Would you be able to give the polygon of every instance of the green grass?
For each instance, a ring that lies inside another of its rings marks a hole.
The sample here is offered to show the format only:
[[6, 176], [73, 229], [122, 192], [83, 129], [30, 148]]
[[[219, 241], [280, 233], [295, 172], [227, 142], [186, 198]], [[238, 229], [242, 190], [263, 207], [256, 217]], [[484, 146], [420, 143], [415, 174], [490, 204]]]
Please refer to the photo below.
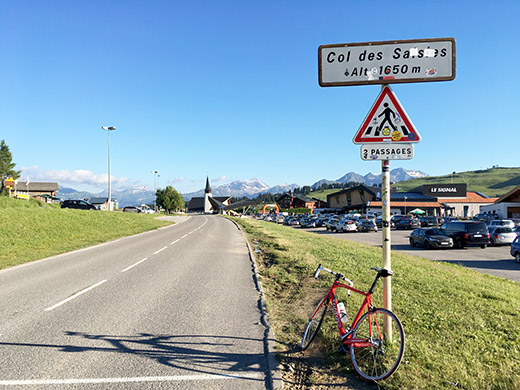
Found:
[[[520, 389], [520, 289], [517, 283], [481, 274], [460, 266], [413, 257], [393, 251], [392, 262], [393, 310], [402, 321], [406, 334], [406, 351], [400, 368], [392, 377], [380, 384], [382, 389]], [[346, 383], [355, 387], [359, 383], [347, 357], [338, 355], [337, 329], [330, 312], [314, 346], [304, 353], [297, 352], [302, 332], [311, 312], [332, 281], [331, 276], [323, 273], [317, 282], [311, 276], [319, 263], [343, 273], [354, 281], [354, 286], [367, 291], [376, 274], [369, 268], [382, 266], [382, 249], [314, 234], [261, 221], [235, 219], [252, 243], [260, 248], [261, 252], [257, 257], [270, 317], [278, 344], [283, 367], [300, 367], [299, 371], [310, 375], [299, 374], [300, 384], [311, 388], [317, 383]], [[348, 299], [343, 296], [350, 319], [361, 303], [361, 297], [354, 296]], [[382, 283], [377, 286], [374, 298], [377, 307], [382, 305]]]
[[484, 170], [461, 172], [442, 176], [419, 178], [397, 183], [391, 187], [398, 187], [400, 191], [407, 191], [425, 184], [437, 184], [466, 183], [469, 191], [477, 191], [482, 193], [491, 197], [502, 196], [514, 188], [520, 185], [520, 168], [507, 168], [500, 167]]
[[61, 209], [55, 205], [47, 205], [34, 201], [18, 200], [0, 196], [0, 269], [47, 257], [122, 237], [154, 229], [171, 223], [155, 219], [153, 215], [141, 214]]

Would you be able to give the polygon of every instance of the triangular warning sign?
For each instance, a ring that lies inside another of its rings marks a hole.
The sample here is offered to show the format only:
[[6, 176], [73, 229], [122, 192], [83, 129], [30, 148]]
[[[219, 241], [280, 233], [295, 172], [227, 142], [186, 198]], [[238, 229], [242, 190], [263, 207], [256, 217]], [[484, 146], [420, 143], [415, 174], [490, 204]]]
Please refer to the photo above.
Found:
[[384, 86], [360, 128], [352, 141], [356, 144], [389, 142], [396, 143], [416, 143], [420, 141], [421, 137], [394, 93], [389, 86]]

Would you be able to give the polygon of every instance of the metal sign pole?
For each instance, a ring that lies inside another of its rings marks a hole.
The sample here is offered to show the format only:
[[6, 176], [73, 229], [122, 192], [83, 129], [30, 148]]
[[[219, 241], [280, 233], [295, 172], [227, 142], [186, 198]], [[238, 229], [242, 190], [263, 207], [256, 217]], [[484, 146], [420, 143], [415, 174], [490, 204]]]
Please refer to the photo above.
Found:
[[[390, 175], [389, 160], [383, 160], [382, 163], [382, 235], [383, 261], [383, 267], [391, 271], [391, 241], [390, 218]], [[383, 298], [384, 308], [391, 311], [392, 307], [391, 282], [391, 277], [387, 277], [383, 279]], [[385, 333], [390, 340], [392, 340], [392, 330], [386, 317], [384, 322], [385, 326]]]

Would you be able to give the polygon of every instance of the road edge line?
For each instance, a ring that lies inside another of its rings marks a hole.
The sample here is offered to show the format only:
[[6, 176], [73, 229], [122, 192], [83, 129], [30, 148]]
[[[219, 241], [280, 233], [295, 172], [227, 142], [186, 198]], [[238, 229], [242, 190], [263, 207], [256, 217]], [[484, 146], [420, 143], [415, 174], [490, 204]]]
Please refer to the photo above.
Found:
[[274, 333], [271, 326], [261, 280], [260, 279], [256, 262], [249, 242], [245, 234], [240, 227], [234, 220], [227, 219], [233, 222], [244, 238], [252, 266], [254, 280], [256, 289], [259, 293], [261, 320], [266, 329], [264, 333], [264, 347], [267, 351], [267, 359], [269, 380], [272, 390], [280, 390], [284, 388], [280, 367], [281, 363], [277, 356]]

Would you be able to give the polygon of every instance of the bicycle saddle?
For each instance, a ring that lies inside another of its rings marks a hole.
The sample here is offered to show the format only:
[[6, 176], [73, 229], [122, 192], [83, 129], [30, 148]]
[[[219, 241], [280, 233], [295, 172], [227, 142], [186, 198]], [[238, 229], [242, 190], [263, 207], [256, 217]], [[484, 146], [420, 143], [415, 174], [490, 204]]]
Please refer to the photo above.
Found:
[[393, 271], [389, 270], [385, 268], [370, 268], [373, 270], [377, 271], [379, 276], [384, 278], [385, 277], [391, 276], [393, 275]]

